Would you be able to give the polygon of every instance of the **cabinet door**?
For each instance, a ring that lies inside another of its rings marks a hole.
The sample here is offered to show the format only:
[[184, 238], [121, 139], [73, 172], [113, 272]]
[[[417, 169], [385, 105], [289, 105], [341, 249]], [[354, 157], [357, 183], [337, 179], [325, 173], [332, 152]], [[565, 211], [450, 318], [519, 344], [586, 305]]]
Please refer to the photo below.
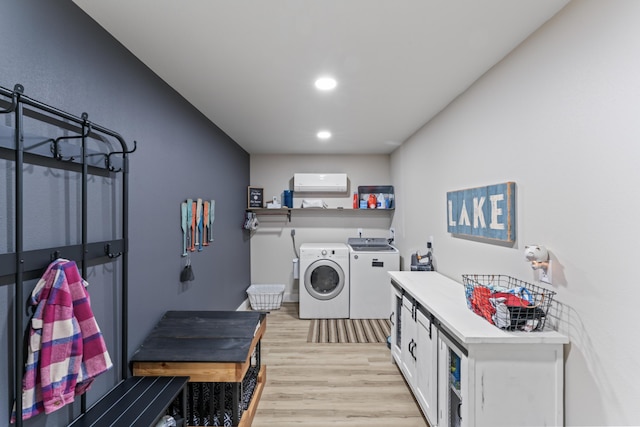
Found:
[[440, 333], [438, 339], [438, 425], [442, 427], [465, 427], [474, 425], [474, 420], [467, 417], [466, 407], [467, 403], [468, 371], [468, 365], [467, 358], [462, 350], [447, 338], [444, 334]]
[[437, 391], [438, 361], [438, 330], [436, 326], [431, 323], [430, 316], [425, 315], [422, 311], [418, 310], [417, 315], [417, 345], [414, 352], [416, 355], [416, 380], [415, 395], [429, 422], [434, 427], [437, 423], [437, 403], [438, 395]]
[[401, 364], [401, 351], [403, 338], [402, 335], [402, 304], [403, 304], [401, 291], [396, 288], [395, 286], [391, 285], [391, 318], [390, 316], [391, 324], [391, 354], [396, 363]]
[[416, 323], [413, 317], [414, 313], [414, 304], [413, 300], [404, 295], [403, 299], [401, 321], [402, 328], [401, 329], [402, 338], [401, 357], [401, 368], [405, 376], [406, 381], [413, 387], [415, 380], [416, 361], [415, 354], [415, 348], [417, 344], [416, 339]]

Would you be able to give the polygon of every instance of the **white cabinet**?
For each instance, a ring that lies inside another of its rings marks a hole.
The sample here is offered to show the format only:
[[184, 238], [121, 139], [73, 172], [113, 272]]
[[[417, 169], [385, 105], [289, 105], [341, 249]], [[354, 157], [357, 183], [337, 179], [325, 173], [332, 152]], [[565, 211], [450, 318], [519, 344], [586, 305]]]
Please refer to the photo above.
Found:
[[425, 312], [421, 306], [416, 311], [417, 339], [417, 344], [414, 350], [416, 362], [415, 396], [426, 415], [428, 419], [434, 420], [436, 418], [437, 404], [437, 371], [438, 349], [438, 330], [433, 323], [430, 313]]
[[[438, 425], [445, 426], [459, 427], [463, 425], [462, 421], [462, 417], [466, 407], [466, 401], [468, 381], [466, 374], [468, 366], [468, 361], [465, 351], [456, 345], [443, 334], [441, 334], [438, 341], [438, 375], [441, 386], [438, 393], [439, 409], [437, 415]], [[470, 425], [466, 422], [464, 425]], [[465, 412], [465, 420], [467, 415]]]
[[392, 360], [393, 360], [399, 363], [401, 350], [402, 340], [401, 329], [402, 331], [402, 290], [395, 286], [391, 286], [391, 314], [390, 318], [391, 322], [391, 346]]
[[467, 309], [463, 285], [435, 272], [390, 272], [392, 283], [392, 318], [394, 322], [391, 345], [393, 358], [399, 366], [427, 419], [432, 427], [520, 426], [563, 425], [563, 346], [569, 342], [567, 337], [555, 331], [532, 332], [506, 331], [497, 328]]
[[406, 296], [403, 296], [403, 301], [401, 315], [401, 323], [402, 327], [401, 331], [403, 340], [401, 346], [400, 361], [401, 367], [406, 379], [409, 384], [414, 384], [416, 375], [415, 346], [417, 345], [416, 336], [417, 325], [414, 319], [414, 310], [413, 300]]
[[396, 319], [392, 328], [392, 356], [400, 368], [407, 382], [412, 389], [418, 403], [429, 420], [436, 420], [437, 414], [437, 378], [438, 330], [432, 322], [432, 316], [411, 297], [403, 294], [401, 290], [392, 286], [392, 307], [393, 313], [399, 313], [399, 316], [392, 314], [392, 319]]

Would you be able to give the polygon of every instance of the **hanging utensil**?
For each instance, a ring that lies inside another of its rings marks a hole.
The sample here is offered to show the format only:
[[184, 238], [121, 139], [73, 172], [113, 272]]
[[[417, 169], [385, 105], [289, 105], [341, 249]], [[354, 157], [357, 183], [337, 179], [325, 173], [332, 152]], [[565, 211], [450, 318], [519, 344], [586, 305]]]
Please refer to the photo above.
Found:
[[182, 201], [181, 206], [181, 226], [183, 234], [183, 252], [182, 257], [187, 256], [187, 203]]
[[214, 239], [213, 238], [213, 234], [212, 229], [215, 215], [215, 200], [211, 200], [210, 202], [209, 215], [209, 240], [211, 243]]
[[198, 246], [198, 252], [202, 251], [203, 247], [202, 245], [203, 241], [203, 206], [202, 199], [198, 197], [197, 202], [197, 218], [196, 218], [198, 230], [198, 236], [196, 242]]
[[186, 225], [187, 231], [187, 248], [190, 250], [192, 243], [191, 227], [192, 223], [192, 214], [193, 216], [192, 207], [193, 203], [192, 199], [187, 199], [187, 227]]
[[197, 203], [192, 201], [191, 229], [191, 237], [192, 235], [191, 246], [190, 251], [193, 252], [197, 249], [195, 249], [196, 239], [196, 232], [197, 224], [196, 220], [197, 214]]
[[194, 281], [195, 277], [191, 266], [191, 262], [190, 258], [187, 258], [187, 263], [181, 272], [180, 277], [180, 282]]
[[209, 201], [204, 201], [203, 204], [203, 241], [204, 246], [208, 246], [209, 245], [208, 240], [208, 231], [210, 234], [210, 226], [209, 205]]

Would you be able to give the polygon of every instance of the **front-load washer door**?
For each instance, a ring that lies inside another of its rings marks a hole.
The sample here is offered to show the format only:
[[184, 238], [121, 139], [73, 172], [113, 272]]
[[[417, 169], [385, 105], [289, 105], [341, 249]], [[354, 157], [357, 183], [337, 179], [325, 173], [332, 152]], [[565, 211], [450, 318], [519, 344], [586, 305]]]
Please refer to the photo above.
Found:
[[313, 297], [319, 300], [329, 300], [339, 295], [345, 285], [345, 276], [342, 268], [334, 261], [326, 259], [321, 259], [310, 264], [305, 273], [304, 282], [307, 292]]

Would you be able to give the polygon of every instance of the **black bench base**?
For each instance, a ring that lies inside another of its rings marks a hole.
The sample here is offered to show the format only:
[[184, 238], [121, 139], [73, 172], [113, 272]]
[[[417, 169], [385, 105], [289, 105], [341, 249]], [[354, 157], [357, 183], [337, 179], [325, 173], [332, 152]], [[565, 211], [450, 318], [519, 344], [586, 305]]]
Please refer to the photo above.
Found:
[[166, 413], [168, 409], [177, 398], [182, 395], [179, 401], [181, 407], [179, 411], [182, 417], [186, 417], [186, 387], [189, 377], [131, 377], [121, 382], [110, 391], [87, 411], [75, 420], [69, 427], [113, 427], [117, 426], [154, 427]]

